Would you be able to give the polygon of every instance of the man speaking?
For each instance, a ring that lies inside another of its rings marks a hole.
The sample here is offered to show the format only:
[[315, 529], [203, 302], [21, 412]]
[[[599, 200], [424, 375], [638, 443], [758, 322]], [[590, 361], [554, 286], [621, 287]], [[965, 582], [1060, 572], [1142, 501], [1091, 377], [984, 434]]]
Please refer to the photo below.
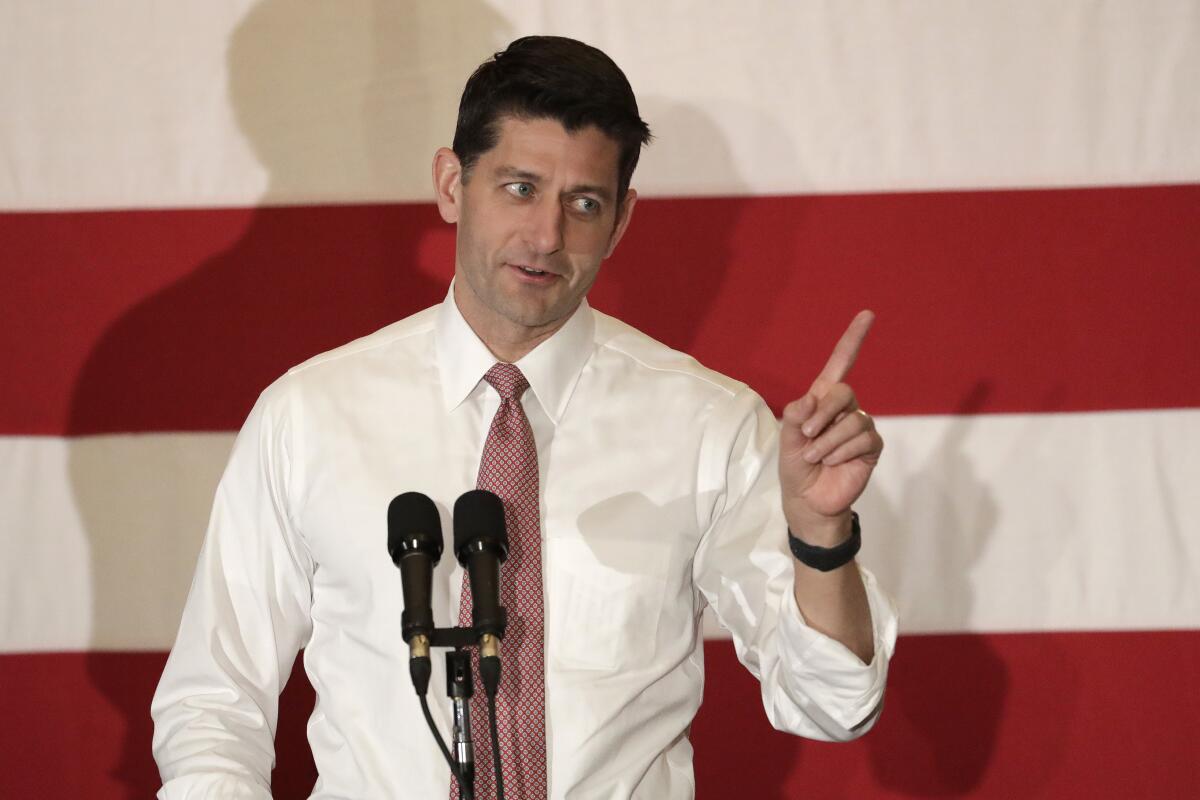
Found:
[[[318, 700], [307, 729], [319, 775], [314, 798], [446, 798], [456, 791], [407, 678], [408, 649], [400, 637], [401, 584], [385, 550], [388, 501], [404, 491], [423, 492], [438, 504], [445, 530], [455, 498], [478, 486], [503, 499], [511, 551], [502, 572], [501, 600], [509, 615], [497, 717], [507, 798], [688, 798], [695, 794], [688, 729], [701, 701], [704, 672], [700, 614], [709, 605], [732, 634], [740, 661], [760, 680], [765, 711], [776, 729], [820, 739], [847, 740], [869, 729], [880, 707], [896, 626], [891, 605], [853, 556], [874, 533], [851, 512], [881, 453], [882, 441], [845, 380], [872, 320], [869, 311], [856, 316], [806, 394], [786, 407], [781, 426], [755, 392], [587, 306], [586, 294], [630, 223], [638, 199], [630, 181], [649, 132], [624, 73], [601, 51], [564, 37], [526, 37], [477, 68], [463, 91], [453, 146], [434, 155], [433, 180], [439, 212], [456, 230], [455, 277], [444, 302], [294, 368], [264, 391], [240, 433], [221, 483], [179, 633], [153, 703], [155, 753], [164, 783], [160, 798], [269, 798], [278, 694], [300, 647]], [[433, 614], [439, 626], [471, 620], [462, 568], [448, 557], [433, 571]], [[477, 746], [477, 798], [495, 797], [488, 748]], [[449, 729], [449, 708], [437, 702], [432, 715], [444, 733]], [[446, 683], [436, 660], [432, 686]]]

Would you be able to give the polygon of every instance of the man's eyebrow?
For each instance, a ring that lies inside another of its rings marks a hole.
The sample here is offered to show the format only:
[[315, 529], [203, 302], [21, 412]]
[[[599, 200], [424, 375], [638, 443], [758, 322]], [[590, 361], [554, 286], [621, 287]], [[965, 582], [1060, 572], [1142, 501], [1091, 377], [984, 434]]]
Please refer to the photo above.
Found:
[[[510, 165], [503, 165], [495, 169], [495, 175], [500, 178], [525, 181], [536, 183], [542, 180], [542, 175]], [[576, 184], [566, 190], [566, 194], [591, 194], [595, 195], [605, 202], [611, 202], [613, 198], [611, 190], [603, 186], [588, 184]]]
[[540, 181], [543, 177], [535, 173], [512, 166], [505, 165], [499, 167], [494, 171], [498, 178], [509, 178], [533, 182]]

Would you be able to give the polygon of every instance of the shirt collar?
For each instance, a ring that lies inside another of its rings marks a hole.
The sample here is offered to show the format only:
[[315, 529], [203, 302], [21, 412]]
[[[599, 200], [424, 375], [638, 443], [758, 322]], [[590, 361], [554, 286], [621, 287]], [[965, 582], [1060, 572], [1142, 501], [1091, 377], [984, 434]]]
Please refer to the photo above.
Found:
[[[593, 314], [585, 299], [562, 327], [516, 363], [530, 384], [530, 388], [545, 412], [555, 424], [559, 422], [584, 366], [591, 355], [594, 330]], [[483, 376], [497, 360], [466, 322], [453, 298], [453, 283], [437, 314], [435, 342], [445, 410], [450, 411], [462, 404], [482, 381]]]

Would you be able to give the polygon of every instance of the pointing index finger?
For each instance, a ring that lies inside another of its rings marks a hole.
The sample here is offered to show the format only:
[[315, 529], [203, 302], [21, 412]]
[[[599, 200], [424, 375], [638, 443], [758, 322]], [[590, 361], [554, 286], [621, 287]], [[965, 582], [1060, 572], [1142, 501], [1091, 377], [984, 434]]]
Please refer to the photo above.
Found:
[[812, 385], [814, 389], [823, 389], [845, 379], [854, 363], [863, 342], [874, 321], [875, 315], [871, 310], [863, 310], [856, 315], [836, 345], [828, 361]]

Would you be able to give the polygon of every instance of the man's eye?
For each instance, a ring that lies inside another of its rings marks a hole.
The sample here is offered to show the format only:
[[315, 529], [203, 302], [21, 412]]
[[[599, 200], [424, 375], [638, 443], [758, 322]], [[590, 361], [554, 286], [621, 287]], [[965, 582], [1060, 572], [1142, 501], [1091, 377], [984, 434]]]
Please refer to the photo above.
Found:
[[600, 209], [600, 203], [595, 199], [588, 197], [580, 197], [574, 199], [573, 204], [576, 209], [582, 213], [590, 215], [598, 213]]
[[524, 198], [531, 196], [533, 192], [532, 184], [521, 182], [507, 184], [506, 188], [509, 193], [517, 197]]

